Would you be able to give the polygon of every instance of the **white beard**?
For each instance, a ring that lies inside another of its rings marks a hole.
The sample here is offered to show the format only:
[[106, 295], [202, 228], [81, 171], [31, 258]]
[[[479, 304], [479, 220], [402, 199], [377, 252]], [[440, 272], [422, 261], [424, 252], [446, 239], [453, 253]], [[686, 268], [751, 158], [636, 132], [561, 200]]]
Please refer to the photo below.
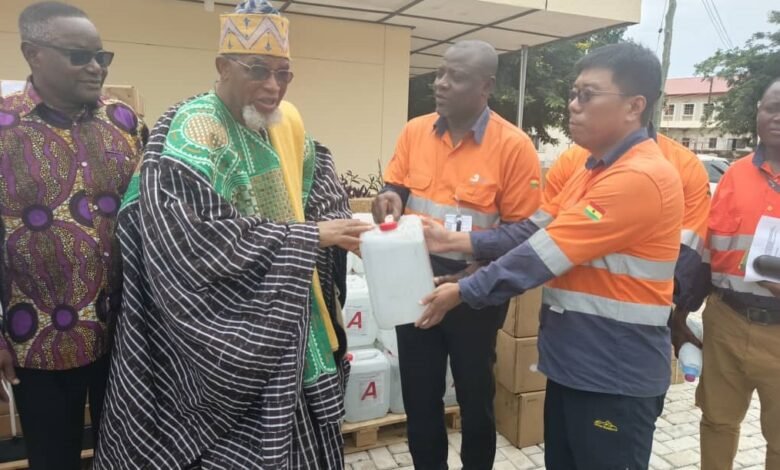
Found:
[[252, 105], [245, 105], [242, 110], [242, 116], [247, 128], [257, 131], [279, 123], [282, 118], [282, 112], [277, 108], [271, 113], [267, 115], [260, 112]]

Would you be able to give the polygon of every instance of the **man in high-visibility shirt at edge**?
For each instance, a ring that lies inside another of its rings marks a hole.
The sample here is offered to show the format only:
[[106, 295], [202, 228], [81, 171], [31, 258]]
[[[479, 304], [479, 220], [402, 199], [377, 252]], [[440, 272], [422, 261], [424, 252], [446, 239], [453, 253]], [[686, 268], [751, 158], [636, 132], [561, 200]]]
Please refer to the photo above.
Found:
[[[498, 59], [495, 51], [489, 44], [478, 41], [462, 41], [450, 47], [445, 54], [434, 83], [437, 112], [411, 120], [404, 128], [385, 174], [386, 186], [374, 202], [374, 217], [380, 222], [388, 213], [397, 217], [403, 212], [429, 216], [447, 225], [450, 230], [466, 233], [492, 228], [501, 221], [514, 222], [529, 217], [537, 210], [540, 199], [540, 163], [532, 142], [525, 133], [490, 110], [486, 104], [494, 86]], [[496, 437], [493, 404], [495, 390], [492, 370], [495, 360], [496, 334], [506, 316], [506, 303], [498, 302], [493, 306], [477, 312], [465, 305], [455, 309], [439, 327], [423, 330], [411, 324], [397, 327], [400, 370], [410, 449], [417, 470], [438, 470], [447, 468], [448, 445], [442, 400], [445, 390], [446, 363], [449, 356], [462, 420], [461, 459], [466, 470], [492, 470], [496, 449]], [[467, 258], [458, 252], [430, 257], [436, 276], [452, 275], [467, 269]]]
[[[665, 157], [677, 170], [681, 179], [684, 198], [684, 214], [681, 234], [680, 253], [675, 268], [674, 312], [671, 319], [678, 324], [672, 330], [672, 341], [676, 354], [683, 343], [690, 342], [701, 348], [701, 342], [689, 329], [686, 322], [689, 312], [697, 310], [701, 302], [696, 298], [699, 290], [696, 285], [698, 272], [701, 265], [710, 207], [709, 180], [706, 170], [696, 155], [690, 150], [667, 136], [658, 133], [649, 125], [649, 134], [657, 143]], [[546, 174], [542, 192], [543, 202], [547, 203], [553, 200], [572, 176], [585, 165], [591, 153], [582, 147], [575, 144], [560, 155]]]
[[759, 221], [764, 217], [780, 218], [780, 77], [764, 93], [757, 111], [757, 130], [759, 145], [755, 152], [735, 162], [724, 174], [712, 201], [707, 248], [702, 276], [714, 289], [703, 315], [704, 327], [703, 370], [696, 394], [697, 404], [702, 410], [700, 431], [701, 441], [702, 470], [731, 470], [739, 444], [740, 426], [750, 406], [753, 394], [756, 390], [760, 400], [761, 430], [767, 443], [765, 470], [780, 470], [780, 283], [764, 281], [758, 283], [745, 281], [746, 261]]
[[452, 251], [471, 253], [478, 259], [496, 259], [491, 264], [459, 282], [440, 286], [423, 302], [429, 306], [417, 324], [424, 328], [439, 322], [449, 310], [463, 302], [476, 309], [499, 303], [544, 283], [539, 339], [539, 370], [548, 376], [545, 406], [545, 468], [555, 470], [647, 469], [656, 421], [661, 412], [670, 380], [671, 341], [667, 325], [672, 299], [674, 270], [679, 248], [683, 209], [683, 197], [680, 177], [645, 129], [661, 86], [661, 66], [655, 54], [637, 44], [617, 44], [595, 49], [576, 65], [578, 75], [571, 92], [569, 127], [573, 140], [590, 152], [592, 157], [571, 178], [559, 195], [527, 220], [488, 231], [468, 234], [446, 232], [433, 222], [426, 223], [426, 235], [431, 252]]

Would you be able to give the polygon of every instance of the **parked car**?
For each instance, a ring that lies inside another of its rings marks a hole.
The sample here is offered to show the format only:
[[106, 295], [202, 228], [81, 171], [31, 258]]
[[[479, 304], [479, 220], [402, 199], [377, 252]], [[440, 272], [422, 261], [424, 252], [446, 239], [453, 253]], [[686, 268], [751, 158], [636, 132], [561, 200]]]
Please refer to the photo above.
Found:
[[713, 155], [703, 154], [697, 154], [698, 158], [703, 164], [708, 174], [710, 189], [710, 194], [714, 195], [718, 184], [722, 176], [729, 167], [730, 163], [727, 159]]

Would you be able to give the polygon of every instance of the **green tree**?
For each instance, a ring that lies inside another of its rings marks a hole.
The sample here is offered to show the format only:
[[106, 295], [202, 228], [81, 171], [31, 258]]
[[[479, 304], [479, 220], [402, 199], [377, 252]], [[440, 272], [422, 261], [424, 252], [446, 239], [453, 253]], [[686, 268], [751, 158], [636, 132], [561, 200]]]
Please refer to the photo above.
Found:
[[723, 132], [739, 135], [750, 134], [756, 143], [756, 119], [757, 105], [762, 93], [772, 80], [780, 76], [780, 11], [770, 11], [769, 16], [770, 24], [779, 26], [776, 32], [757, 32], [741, 47], [725, 50], [719, 50], [711, 57], [696, 65], [696, 73], [705, 77], [720, 77], [726, 79], [730, 87], [728, 93], [715, 100], [714, 104], [702, 118], [704, 123], [712, 123]]
[[[531, 49], [528, 55], [528, 60], [523, 129], [531, 135], [536, 135], [544, 143], [558, 143], [547, 131], [554, 127], [566, 129], [568, 95], [574, 80], [574, 64], [591, 49], [604, 45], [624, 41], [625, 28], [617, 28], [600, 32], [586, 37], [559, 41], [550, 45]], [[500, 55], [496, 89], [489, 104], [492, 109], [511, 122], [516, 122], [520, 63], [520, 51]], [[409, 118], [432, 112], [436, 109], [432, 89], [434, 74], [428, 74], [410, 79]]]

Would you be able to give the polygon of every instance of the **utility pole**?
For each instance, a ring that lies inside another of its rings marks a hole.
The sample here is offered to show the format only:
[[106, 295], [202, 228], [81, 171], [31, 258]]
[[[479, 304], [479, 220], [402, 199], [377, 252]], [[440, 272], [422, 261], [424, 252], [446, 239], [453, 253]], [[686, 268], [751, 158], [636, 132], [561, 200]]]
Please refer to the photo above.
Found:
[[518, 95], [518, 103], [517, 126], [521, 129], [523, 128], [524, 108], [524, 103], [526, 92], [527, 69], [528, 61], [528, 46], [523, 46], [521, 50], [521, 58], [519, 74]]
[[673, 33], [674, 19], [677, 4], [677, 0], [669, 0], [668, 11], [667, 9], [664, 26], [664, 45], [662, 59], [662, 86], [661, 93], [659, 97], [653, 117], [653, 123], [656, 130], [660, 128], [661, 121], [664, 109], [664, 101], [665, 97], [664, 90], [670, 64], [670, 57]]

